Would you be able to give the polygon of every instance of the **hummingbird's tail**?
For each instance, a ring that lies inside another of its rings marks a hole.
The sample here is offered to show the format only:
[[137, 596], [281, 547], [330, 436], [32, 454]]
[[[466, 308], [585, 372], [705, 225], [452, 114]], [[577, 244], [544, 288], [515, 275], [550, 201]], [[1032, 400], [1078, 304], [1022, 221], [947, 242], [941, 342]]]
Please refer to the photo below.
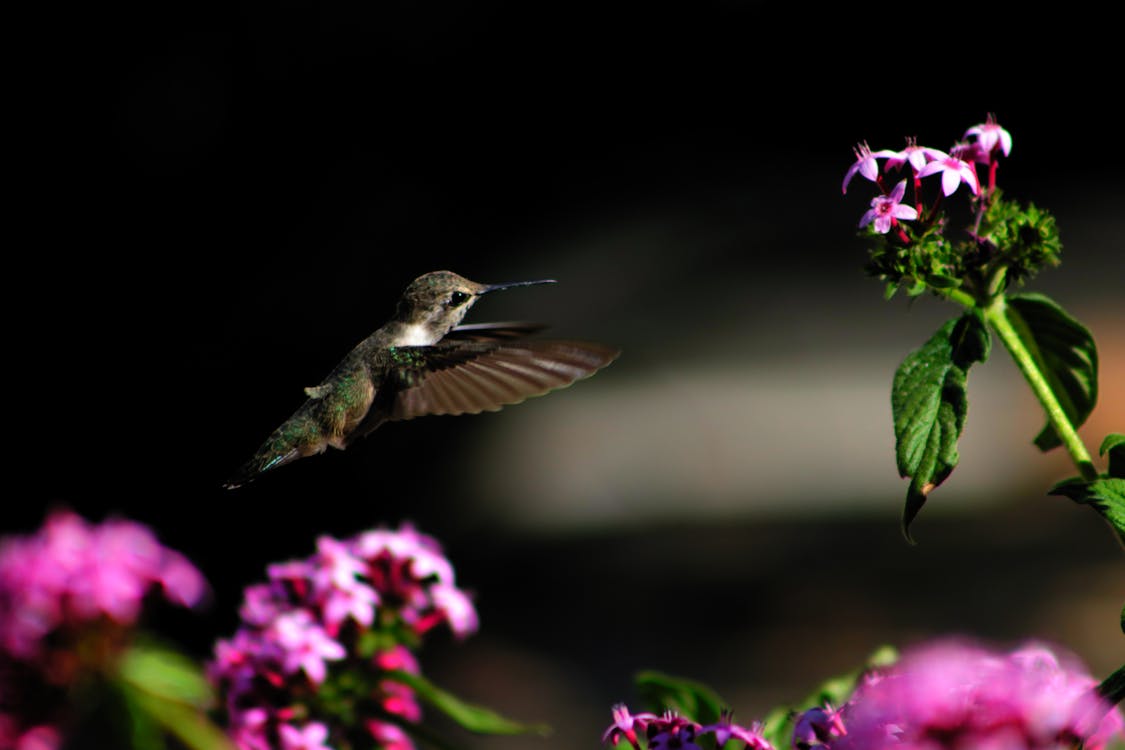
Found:
[[263, 473], [285, 465], [305, 456], [324, 451], [326, 443], [316, 421], [317, 402], [311, 399], [304, 406], [273, 432], [261, 446], [253, 457], [239, 468], [222, 486], [226, 489], [234, 489], [255, 479]]
[[301, 457], [301, 453], [295, 448], [279, 454], [266, 450], [270, 443], [266, 443], [252, 459], [244, 464], [228, 479], [222, 485], [224, 489], [235, 489], [255, 479], [261, 474], [267, 471], [287, 464]]

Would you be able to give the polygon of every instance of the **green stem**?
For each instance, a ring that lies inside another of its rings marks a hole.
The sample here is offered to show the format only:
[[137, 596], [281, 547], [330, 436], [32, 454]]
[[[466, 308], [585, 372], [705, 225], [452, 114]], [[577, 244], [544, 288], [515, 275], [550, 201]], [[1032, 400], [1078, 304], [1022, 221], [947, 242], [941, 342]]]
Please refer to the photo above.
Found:
[[1124, 664], [1098, 686], [1098, 693], [1112, 705], [1122, 702], [1125, 698], [1125, 666]]
[[970, 309], [977, 307], [977, 301], [972, 295], [958, 288], [934, 290], [952, 301]]
[[1091, 481], [1097, 478], [1097, 471], [1090, 456], [1039, 367], [1007, 316], [1007, 305], [1003, 295], [999, 295], [983, 310], [985, 319], [992, 325], [1028, 382], [1033, 392], [1044, 408], [1050, 422], [1084, 480]]

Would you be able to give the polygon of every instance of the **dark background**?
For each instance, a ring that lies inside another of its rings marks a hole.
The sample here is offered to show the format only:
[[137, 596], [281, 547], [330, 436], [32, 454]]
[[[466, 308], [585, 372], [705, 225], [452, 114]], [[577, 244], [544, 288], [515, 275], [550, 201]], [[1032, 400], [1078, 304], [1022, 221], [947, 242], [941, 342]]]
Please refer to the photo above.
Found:
[[[960, 6], [928, 15], [903, 9], [724, 1], [685, 4], [437, 2], [112, 5], [30, 23], [13, 93], [15, 204], [7, 294], [13, 440], [5, 530], [31, 530], [51, 505], [67, 505], [96, 520], [113, 511], [144, 521], [201, 567], [215, 587], [214, 606], [199, 618], [170, 617], [159, 624], [198, 655], [233, 630], [241, 587], [262, 577], [266, 562], [309, 554], [319, 533], [343, 535], [406, 519], [440, 537], [482, 610], [483, 632], [460, 647], [439, 640], [422, 658], [426, 671], [465, 694], [523, 718], [552, 721], [556, 746], [592, 746], [635, 669], [653, 666], [716, 683], [746, 720], [853, 663], [882, 642], [956, 630], [1008, 642], [1034, 634], [1063, 641], [1104, 674], [1125, 655], [1116, 621], [1125, 584], [1119, 551], [1094, 515], [1041, 495], [1067, 468], [1028, 451], [992, 485], [963, 484], [962, 513], [923, 515], [922, 547], [907, 548], [896, 531], [901, 493], [887, 445], [870, 446], [891, 491], [871, 496], [848, 476], [822, 475], [817, 451], [865, 450], [845, 434], [787, 449], [804, 462], [791, 479], [821, 489], [758, 513], [754, 489], [696, 516], [693, 492], [661, 498], [661, 512], [646, 513], [645, 496], [615, 497], [625, 511], [552, 524], [525, 512], [558, 486], [548, 472], [510, 483], [535, 447], [597, 438], [552, 435], [548, 407], [576, 412], [596, 398], [630, 444], [629, 414], [661, 415], [684, 404], [637, 401], [653, 378], [716, 371], [730, 378], [812, 376], [809, 388], [832, 397], [834, 367], [864, 361], [881, 390], [901, 357], [949, 313], [934, 302], [883, 304], [851, 231], [871, 195], [860, 182], [842, 199], [838, 188], [857, 141], [898, 149], [905, 134], [942, 149], [992, 110], [1017, 144], [1000, 174], [1007, 191], [1050, 207], [1059, 218], [1068, 259], [1039, 285], [1090, 323], [1103, 348], [1103, 403], [1087, 444], [1121, 425], [1122, 298], [1119, 62], [1105, 21], [1075, 5], [1024, 19], [1014, 5]], [[481, 302], [469, 319], [545, 319], [559, 333], [620, 345], [623, 357], [586, 384], [494, 415], [392, 424], [350, 450], [300, 462], [232, 494], [219, 485], [354, 344], [383, 322], [411, 278], [444, 267], [484, 282], [556, 277], [559, 285], [512, 291]], [[1032, 433], [984, 410], [988, 441], [1025, 445]], [[487, 436], [525, 409], [519, 461]], [[657, 425], [668, 441], [630, 473], [675, 462], [677, 426]], [[690, 425], [737, 455], [718, 416]], [[534, 465], [582, 475], [545, 448]], [[769, 437], [789, 421], [784, 417], [745, 428]], [[1029, 399], [1018, 403], [1033, 429], [1038, 418]], [[573, 507], [597, 507], [599, 498], [573, 496]], [[1021, 388], [1010, 366], [1000, 390]], [[523, 488], [497, 500], [493, 487]]]

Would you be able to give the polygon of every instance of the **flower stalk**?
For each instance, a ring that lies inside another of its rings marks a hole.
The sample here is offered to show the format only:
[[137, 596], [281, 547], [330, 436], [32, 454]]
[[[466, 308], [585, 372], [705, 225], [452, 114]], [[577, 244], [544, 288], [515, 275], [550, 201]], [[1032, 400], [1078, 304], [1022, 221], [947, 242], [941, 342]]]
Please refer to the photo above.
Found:
[[1051, 386], [1041, 371], [1031, 353], [1024, 344], [1009, 316], [1005, 298], [1001, 294], [983, 311], [986, 320], [996, 331], [1004, 345], [1015, 361], [1034, 394], [1043, 407], [1049, 420], [1083, 479], [1091, 481], [1097, 478], [1097, 471], [1089, 454], [1058, 400]]

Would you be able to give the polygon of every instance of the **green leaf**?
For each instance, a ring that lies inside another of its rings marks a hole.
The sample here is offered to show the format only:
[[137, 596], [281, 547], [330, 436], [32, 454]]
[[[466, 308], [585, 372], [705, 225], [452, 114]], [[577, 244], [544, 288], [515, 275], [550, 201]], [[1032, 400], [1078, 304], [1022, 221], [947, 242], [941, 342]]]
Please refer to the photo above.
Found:
[[213, 694], [208, 681], [193, 661], [182, 654], [170, 649], [154, 645], [137, 644], [128, 649], [119, 661], [118, 672], [122, 679], [137, 688], [151, 694], [201, 707], [208, 707], [213, 702]]
[[1116, 478], [1125, 478], [1125, 434], [1112, 433], [1104, 439], [1099, 450], [1100, 455], [1108, 455], [1109, 462], [1108, 469], [1108, 476]]
[[543, 724], [523, 724], [506, 718], [489, 709], [465, 702], [450, 693], [439, 688], [420, 675], [413, 674], [402, 671], [392, 671], [387, 673], [388, 678], [412, 688], [419, 697], [448, 716], [459, 725], [469, 731], [481, 734], [513, 735], [518, 734], [536, 734], [544, 736], [550, 733], [550, 728]]
[[[1007, 315], [1018, 335], [1046, 379], [1068, 419], [1076, 428], [1082, 425], [1094, 408], [1097, 398], [1097, 351], [1092, 335], [1085, 327], [1049, 298], [1040, 294], [1027, 293], [1012, 296], [1007, 301]], [[1048, 423], [1033, 441], [1041, 451], [1047, 451], [1062, 444], [1052, 425]]]
[[1049, 490], [1049, 495], [1059, 495], [1068, 497], [1078, 503], [1090, 505], [1105, 518], [1116, 531], [1124, 544], [1125, 542], [1125, 479], [1113, 477], [1103, 476], [1091, 481], [1077, 477], [1062, 481]]
[[212, 704], [213, 696], [209, 684], [194, 662], [176, 651], [153, 645], [135, 645], [125, 652], [119, 663], [116, 682], [129, 707], [133, 720], [135, 734], [145, 741], [145, 747], [160, 747], [152, 737], [152, 725], [156, 725], [179, 739], [184, 745], [195, 750], [234, 750], [234, 746], [224, 732], [207, 719], [205, 711]]
[[659, 713], [668, 709], [674, 710], [683, 716], [701, 724], [711, 724], [718, 721], [723, 710], [730, 707], [712, 688], [698, 681], [672, 676], [655, 671], [644, 671], [637, 674], [634, 681], [643, 701], [655, 712]]
[[784, 706], [776, 708], [769, 712], [763, 721], [763, 735], [776, 748], [788, 748], [791, 744], [791, 736], [797, 717], [806, 710], [830, 704], [836, 708], [843, 706], [851, 696], [860, 677], [870, 670], [890, 665], [898, 659], [898, 652], [890, 646], [883, 646], [876, 650], [859, 669], [826, 680], [800, 702], [794, 706]]
[[911, 478], [903, 519], [903, 531], [909, 540], [909, 526], [931, 491], [946, 479], [958, 462], [957, 441], [962, 431], [968, 407], [965, 387], [968, 367], [974, 362], [986, 360], [991, 343], [989, 332], [975, 313], [968, 312], [957, 319], [948, 321], [922, 347], [908, 355], [895, 373], [892, 390], [892, 409], [896, 442], [896, 460], [900, 476]]

